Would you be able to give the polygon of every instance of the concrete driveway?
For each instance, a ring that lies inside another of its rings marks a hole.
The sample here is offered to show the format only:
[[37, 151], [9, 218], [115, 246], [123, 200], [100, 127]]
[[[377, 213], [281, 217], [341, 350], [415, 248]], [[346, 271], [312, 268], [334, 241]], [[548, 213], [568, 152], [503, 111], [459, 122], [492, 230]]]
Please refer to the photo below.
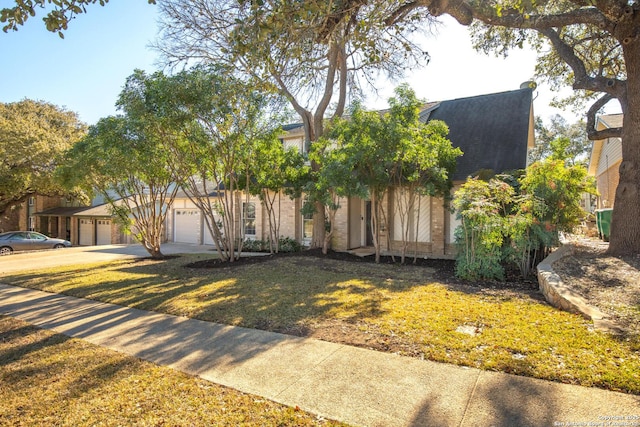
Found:
[[[59, 266], [86, 263], [114, 261], [114, 260], [149, 257], [148, 252], [139, 244], [131, 244], [127, 245], [108, 245], [75, 247], [62, 249], [16, 253], [0, 257], [0, 276], [6, 274], [23, 270], [39, 268], [49, 268]], [[172, 243], [166, 243], [161, 246], [162, 253], [166, 255], [182, 253], [209, 253], [213, 257], [217, 255], [213, 246]]]

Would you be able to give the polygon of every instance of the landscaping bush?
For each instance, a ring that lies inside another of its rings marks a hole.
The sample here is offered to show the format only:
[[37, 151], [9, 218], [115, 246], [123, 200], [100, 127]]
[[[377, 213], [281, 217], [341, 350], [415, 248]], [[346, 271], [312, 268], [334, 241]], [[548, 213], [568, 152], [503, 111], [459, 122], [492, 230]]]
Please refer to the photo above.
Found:
[[456, 192], [453, 204], [462, 222], [456, 231], [456, 243], [458, 247], [458, 255], [456, 261], [456, 275], [469, 280], [490, 279], [503, 280], [505, 267], [516, 267], [523, 277], [529, 276], [540, 261], [550, 252], [550, 248], [558, 245], [560, 232], [571, 232], [586, 214], [580, 207], [580, 197], [584, 192], [595, 193], [595, 186], [582, 165], [567, 165], [566, 154], [566, 141], [560, 139], [551, 147], [555, 150], [551, 156], [530, 166], [521, 178], [510, 175], [501, 175], [485, 180], [471, 178]]
[[[243, 244], [243, 251], [248, 252], [270, 252], [269, 240], [246, 239]], [[279, 237], [278, 252], [282, 253], [297, 252], [302, 250], [302, 245], [294, 239], [289, 237]], [[275, 248], [275, 244], [273, 247]]]

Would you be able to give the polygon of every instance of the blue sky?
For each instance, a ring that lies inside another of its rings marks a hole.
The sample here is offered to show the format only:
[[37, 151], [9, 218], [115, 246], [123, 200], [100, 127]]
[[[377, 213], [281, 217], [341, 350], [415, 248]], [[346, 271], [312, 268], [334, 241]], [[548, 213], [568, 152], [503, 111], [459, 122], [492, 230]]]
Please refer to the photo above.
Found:
[[[150, 72], [157, 70], [157, 53], [147, 46], [157, 35], [158, 7], [148, 4], [146, 0], [110, 0], [106, 7], [94, 6], [71, 23], [63, 39], [52, 33], [46, 31], [40, 15], [32, 18], [18, 32], [0, 33], [0, 50], [3, 60], [0, 69], [0, 102], [15, 102], [26, 98], [46, 101], [76, 112], [85, 123], [93, 124], [100, 118], [116, 113], [115, 102], [127, 77], [137, 68]], [[451, 20], [445, 20], [445, 26], [436, 37], [426, 39], [424, 48], [431, 54], [431, 62], [426, 68], [412, 72], [405, 80], [415, 89], [419, 97], [432, 101], [442, 100], [517, 89], [520, 84], [534, 76], [535, 54], [529, 51], [515, 51], [506, 59], [490, 57], [473, 51], [465, 29]], [[539, 85], [533, 111], [546, 119], [552, 114], [561, 113], [571, 121], [576, 119], [572, 114], [547, 107], [553, 94], [543, 85]], [[392, 93], [395, 83], [381, 81], [379, 85], [379, 98], [372, 97], [365, 102], [368, 108], [386, 108], [386, 100]]]

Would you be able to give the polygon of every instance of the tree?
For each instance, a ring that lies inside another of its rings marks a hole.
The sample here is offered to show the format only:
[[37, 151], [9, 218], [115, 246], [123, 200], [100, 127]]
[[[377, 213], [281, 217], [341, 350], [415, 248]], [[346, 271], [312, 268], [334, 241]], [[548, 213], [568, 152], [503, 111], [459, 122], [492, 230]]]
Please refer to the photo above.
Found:
[[[406, 84], [395, 89], [396, 96], [389, 100], [391, 108], [387, 113], [364, 111], [359, 104], [355, 105], [348, 119], [337, 120], [329, 135], [336, 141], [337, 147], [332, 157], [345, 165], [334, 173], [336, 185], [346, 186], [337, 195], [354, 195], [371, 198], [372, 210], [371, 228], [377, 263], [380, 258], [380, 233], [382, 223], [387, 223], [383, 201], [390, 187], [404, 189], [407, 195], [397, 206], [397, 214], [404, 218], [416, 211], [415, 196], [421, 194], [439, 197], [447, 194], [451, 187], [450, 177], [455, 169], [457, 157], [463, 154], [458, 148], [454, 149], [447, 137], [448, 129], [442, 121], [421, 122], [419, 116], [420, 108], [424, 103], [416, 98], [415, 94]], [[403, 239], [402, 262], [404, 262], [408, 241], [410, 221], [402, 221], [402, 233]], [[348, 187], [344, 182], [350, 182]]]
[[[258, 196], [267, 214], [269, 234], [269, 249], [271, 253], [279, 253], [281, 213], [281, 198], [286, 194], [293, 198], [300, 195], [300, 188], [303, 182], [308, 180], [308, 166], [304, 166], [304, 157], [295, 148], [285, 149], [282, 143], [275, 137], [258, 139], [255, 144], [253, 157], [249, 171], [250, 175], [248, 180], [250, 193]], [[281, 132], [280, 128], [275, 131]]]
[[[640, 223], [636, 219], [640, 206], [640, 36], [640, 4], [625, 0], [597, 0], [593, 1], [559, 0], [532, 1], [526, 0], [497, 0], [488, 2], [479, 0], [422, 0], [404, 3], [386, 17], [389, 25], [405, 20], [406, 14], [425, 8], [434, 17], [447, 13], [464, 25], [471, 25], [474, 21], [478, 22], [479, 46], [488, 51], [496, 51], [506, 54], [511, 47], [522, 47], [527, 40], [542, 53], [538, 67], [539, 72], [556, 85], [570, 83], [582, 98], [595, 100], [587, 113], [587, 133], [590, 140], [621, 136], [623, 161], [620, 167], [620, 178], [612, 220], [609, 252], [613, 254], [640, 253]], [[596, 131], [595, 126], [597, 112], [612, 99], [619, 101], [624, 117], [623, 127]], [[553, 49], [543, 49], [549, 43]]]
[[570, 125], [566, 119], [559, 115], [555, 115], [550, 118], [550, 123], [547, 127], [540, 117], [535, 120], [536, 141], [535, 147], [529, 153], [529, 163], [533, 163], [551, 155], [552, 151], [551, 143], [555, 140], [561, 137], [567, 138], [569, 142], [566, 153], [568, 162], [573, 165], [580, 163], [584, 164], [588, 163], [592, 142], [588, 139], [586, 131], [586, 124], [583, 119]]
[[[303, 214], [312, 213], [317, 204], [321, 204], [324, 208], [326, 221], [325, 225], [328, 229], [324, 237], [322, 248], [323, 254], [327, 254], [330, 248], [335, 229], [335, 219], [337, 211], [340, 207], [340, 198], [352, 196], [357, 196], [363, 198], [367, 198], [367, 191], [359, 180], [354, 179], [355, 157], [352, 157], [352, 147], [344, 145], [339, 141], [337, 146], [332, 138], [337, 136], [342, 131], [339, 120], [336, 124], [338, 128], [329, 130], [326, 136], [321, 138], [313, 144], [309, 153], [309, 160], [323, 167], [311, 172], [313, 179], [308, 179], [303, 188], [306, 198], [303, 207]], [[354, 109], [353, 119], [357, 122], [359, 118], [358, 114]]]
[[68, 192], [55, 177], [55, 169], [61, 162], [63, 153], [81, 139], [86, 131], [85, 125], [80, 122], [76, 114], [42, 101], [23, 100], [15, 103], [0, 103], [0, 216], [12, 206], [20, 203], [32, 194], [51, 195], [61, 195]]
[[[305, 130], [306, 152], [310, 151], [310, 145], [324, 135], [325, 120], [342, 117], [350, 93], [357, 98], [360, 86], [372, 82], [376, 74], [383, 70], [394, 76], [425, 62], [429, 57], [412, 43], [408, 35], [420, 29], [414, 24], [415, 20], [408, 19], [400, 25], [387, 25], [383, 19], [397, 4], [391, 1], [379, 1], [369, 5], [362, 0], [335, 3], [322, 0], [298, 2], [270, 0], [257, 2], [229, 0], [168, 0], [159, 3], [164, 17], [162, 39], [157, 46], [172, 64], [194, 61], [228, 63], [239, 76], [250, 76], [265, 85], [276, 89], [287, 99], [302, 121]], [[312, 247], [320, 247], [324, 243], [325, 227], [324, 208], [317, 198]], [[311, 164], [316, 171], [321, 165]], [[413, 19], [418, 14], [410, 14]]]
[[[58, 34], [62, 38], [64, 38], [63, 30], [66, 30], [71, 20], [81, 13], [87, 13], [87, 5], [98, 4], [103, 7], [110, 0], [15, 0], [15, 6], [2, 8], [0, 11], [0, 22], [5, 23], [2, 30], [6, 33], [10, 30], [17, 31], [19, 27], [25, 24], [29, 17], [35, 17], [37, 9], [48, 10], [43, 20], [48, 30]], [[155, 4], [156, 0], [148, 0], [148, 4]]]
[[126, 230], [131, 231], [153, 258], [163, 258], [161, 247], [168, 208], [172, 204], [179, 187], [179, 180], [170, 167], [172, 153], [168, 148], [179, 135], [164, 123], [158, 111], [149, 104], [144, 82], [145, 74], [137, 70], [127, 81], [117, 103], [118, 107], [124, 114], [100, 119], [96, 125], [90, 127], [88, 135], [67, 153], [64, 167], [61, 173], [66, 182], [83, 186], [88, 191], [96, 191], [104, 196], [117, 220]]
[[[137, 80], [144, 93], [145, 105], [160, 121], [162, 129], [170, 129], [171, 133], [164, 140], [164, 144], [171, 153], [170, 160], [167, 164], [191, 200], [203, 213], [204, 220], [222, 260], [233, 262], [239, 258], [245, 231], [241, 225], [242, 208], [239, 191], [245, 190], [244, 195], [247, 204], [254, 172], [263, 166], [256, 164], [276, 145], [282, 145], [278, 139], [282, 131], [278, 126], [274, 126], [267, 110], [273, 97], [261, 91], [250, 81], [244, 81], [236, 77], [228, 66], [217, 64], [197, 66], [170, 76], [157, 72], [150, 76], [139, 73]], [[263, 174], [266, 185], [276, 185]]]
[[424, 123], [420, 121], [420, 111], [424, 104], [407, 85], [402, 85], [395, 89], [396, 96], [389, 99], [390, 111], [388, 116], [383, 117], [385, 124], [385, 136], [391, 143], [393, 163], [390, 179], [397, 192], [394, 202], [399, 219], [402, 244], [401, 261], [404, 264], [411, 235], [417, 248], [417, 242], [419, 231], [422, 195], [443, 197], [448, 195], [451, 188], [451, 176], [456, 167], [456, 160], [462, 153], [459, 148], [453, 148], [448, 138], [449, 129], [444, 122], [435, 120]]

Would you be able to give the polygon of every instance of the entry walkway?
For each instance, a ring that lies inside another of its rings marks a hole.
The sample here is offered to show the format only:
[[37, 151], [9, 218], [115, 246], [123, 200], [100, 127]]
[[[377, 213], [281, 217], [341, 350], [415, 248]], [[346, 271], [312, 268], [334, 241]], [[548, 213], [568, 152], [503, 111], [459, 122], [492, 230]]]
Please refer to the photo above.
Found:
[[320, 341], [249, 329], [221, 325], [0, 284], [0, 313], [26, 321], [32, 324], [200, 377], [207, 380], [354, 425], [371, 426], [529, 426], [610, 425], [640, 426], [640, 397], [624, 394], [442, 364]]

